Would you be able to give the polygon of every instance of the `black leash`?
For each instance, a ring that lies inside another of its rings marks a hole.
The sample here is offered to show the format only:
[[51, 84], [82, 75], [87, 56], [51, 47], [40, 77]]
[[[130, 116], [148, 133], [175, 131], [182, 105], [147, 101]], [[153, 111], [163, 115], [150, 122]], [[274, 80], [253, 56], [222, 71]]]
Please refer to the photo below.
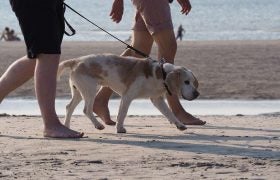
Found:
[[87, 21], [101, 30], [108, 34], [112, 37], [119, 41], [127, 46], [127, 48], [131, 49], [140, 55], [146, 58], [149, 58], [149, 56], [142, 52], [136, 49], [120, 39], [107, 31], [101, 27], [99, 26], [95, 23], [91, 21], [87, 18], [78, 12], [74, 9], [64, 2], [64, 5], [74, 12]]
[[[64, 3], [64, 7], [65, 6], [74, 12], [87, 21], [101, 30], [108, 34], [112, 37], [124, 44], [130, 49], [134, 51], [140, 55], [146, 58], [150, 58], [149, 56], [142, 52], [136, 49], [120, 39], [107, 31], [101, 27], [99, 26], [95, 23], [91, 21], [87, 18], [68, 5], [69, 4]], [[163, 68], [163, 63], [164, 65], [165, 61], [164, 59], [161, 59], [159, 63], [162, 71], [163, 77], [164, 82], [166, 80], [166, 73]], [[67, 25], [70, 29], [72, 32], [71, 36], [75, 34], [75, 31], [66, 20], [65, 21]], [[163, 84], [166, 89], [168, 94], [171, 96], [172, 94], [168, 87], [166, 83], [165, 82]], [[68, 34], [67, 32], [66, 34]]]

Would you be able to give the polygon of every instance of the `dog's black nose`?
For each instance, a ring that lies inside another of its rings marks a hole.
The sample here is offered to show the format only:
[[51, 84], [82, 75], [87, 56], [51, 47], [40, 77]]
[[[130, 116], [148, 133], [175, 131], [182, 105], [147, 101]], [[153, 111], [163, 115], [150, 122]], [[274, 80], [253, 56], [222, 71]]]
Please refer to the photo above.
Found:
[[194, 98], [196, 98], [201, 94], [197, 91], [195, 91], [193, 94]]

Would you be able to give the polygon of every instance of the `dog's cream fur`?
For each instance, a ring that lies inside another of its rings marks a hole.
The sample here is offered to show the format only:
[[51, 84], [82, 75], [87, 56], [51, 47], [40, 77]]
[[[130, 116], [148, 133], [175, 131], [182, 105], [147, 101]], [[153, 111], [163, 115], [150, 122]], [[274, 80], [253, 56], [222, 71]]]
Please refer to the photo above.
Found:
[[[76, 107], [82, 99], [85, 101], [84, 112], [86, 116], [90, 119], [97, 129], [102, 129], [105, 127], [100, 123], [99, 123], [93, 114], [92, 110], [95, 97], [101, 85], [102, 86], [109, 87], [121, 96], [121, 101], [117, 118], [117, 133], [125, 133], [126, 131], [123, 125], [129, 106], [133, 99], [138, 98], [150, 98], [152, 102], [158, 109], [170, 122], [175, 124], [179, 130], [186, 130], [185, 125], [178, 120], [168, 107], [164, 100], [164, 96], [167, 91], [164, 82], [173, 95], [181, 95], [184, 99], [191, 100], [195, 99], [199, 94], [197, 90], [198, 83], [192, 72], [183, 67], [173, 65], [165, 62], [161, 68], [159, 62], [149, 59], [142, 59], [131, 57], [122, 57], [109, 54], [103, 55], [89, 55], [65, 61], [60, 63], [58, 72], [58, 76], [60, 76], [64, 68], [71, 67], [71, 73], [69, 81], [71, 89], [72, 97], [71, 101], [66, 108], [67, 112], [65, 121], [65, 125], [69, 127], [71, 115]], [[166, 80], [163, 79], [163, 75], [162, 68], [166, 75]]]

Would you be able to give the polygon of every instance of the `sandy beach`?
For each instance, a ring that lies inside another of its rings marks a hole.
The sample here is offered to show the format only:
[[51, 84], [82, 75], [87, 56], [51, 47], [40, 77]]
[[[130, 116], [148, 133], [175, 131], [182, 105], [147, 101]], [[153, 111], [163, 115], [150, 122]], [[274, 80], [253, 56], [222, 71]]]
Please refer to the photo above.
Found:
[[[43, 126], [41, 117], [33, 116], [20, 116], [0, 115], [0, 179], [7, 179], [109, 179], [249, 179], [279, 179], [280, 163], [280, 113], [266, 115], [248, 116], [239, 115], [235, 116], [198, 116], [208, 123], [204, 126], [188, 126], [187, 131], [179, 131], [162, 116], [127, 116], [125, 123], [127, 134], [117, 134], [115, 127], [108, 126], [102, 131], [96, 130], [89, 120], [84, 116], [78, 116], [72, 117], [72, 128], [85, 133], [86, 137], [78, 140], [54, 139], [42, 138], [42, 132]], [[178, 42], [178, 51], [175, 64], [184, 66], [192, 70], [198, 78], [200, 84], [199, 89], [201, 93], [200, 99], [280, 99], [280, 41], [197, 41], [195, 42]], [[84, 55], [96, 53], [109, 53], [119, 54], [126, 48], [117, 42], [63, 42], [62, 60]], [[25, 48], [23, 43], [8, 42], [8, 43], [0, 42], [0, 74], [16, 59], [25, 55]], [[33, 81], [31, 80], [23, 86], [10, 94], [8, 98], [34, 98]], [[58, 83], [57, 92], [58, 98], [69, 98], [68, 76], [66, 72]], [[155, 46], [151, 56], [155, 58], [157, 50]], [[112, 117], [114, 121], [117, 117]]]
[[106, 179], [222, 179], [279, 179], [280, 161], [280, 143], [279, 116], [265, 115], [267, 116], [202, 116], [208, 123], [204, 127], [191, 126], [185, 131], [179, 131], [164, 118], [160, 116], [143, 116], [139, 117], [131, 116], [126, 119], [127, 134], [116, 134], [115, 128], [108, 126], [102, 131], [96, 130], [89, 120], [84, 117], [72, 117], [72, 128], [86, 133], [87, 137], [79, 140], [59, 140], [42, 138], [42, 125], [40, 117], [1, 117], [0, 136], [0, 178], [7, 179]]

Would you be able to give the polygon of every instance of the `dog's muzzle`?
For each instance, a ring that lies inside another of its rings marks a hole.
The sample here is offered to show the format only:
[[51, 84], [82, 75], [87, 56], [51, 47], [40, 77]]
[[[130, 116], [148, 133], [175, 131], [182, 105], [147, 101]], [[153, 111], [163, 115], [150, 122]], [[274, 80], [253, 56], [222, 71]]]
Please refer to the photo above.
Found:
[[192, 100], [196, 99], [200, 94], [198, 91], [195, 91], [193, 92], [191, 97], [186, 97], [182, 94], [183, 99], [191, 101]]
[[194, 94], [193, 95], [194, 99], [195, 99], [201, 94], [197, 91], [196, 91], [192, 93]]

